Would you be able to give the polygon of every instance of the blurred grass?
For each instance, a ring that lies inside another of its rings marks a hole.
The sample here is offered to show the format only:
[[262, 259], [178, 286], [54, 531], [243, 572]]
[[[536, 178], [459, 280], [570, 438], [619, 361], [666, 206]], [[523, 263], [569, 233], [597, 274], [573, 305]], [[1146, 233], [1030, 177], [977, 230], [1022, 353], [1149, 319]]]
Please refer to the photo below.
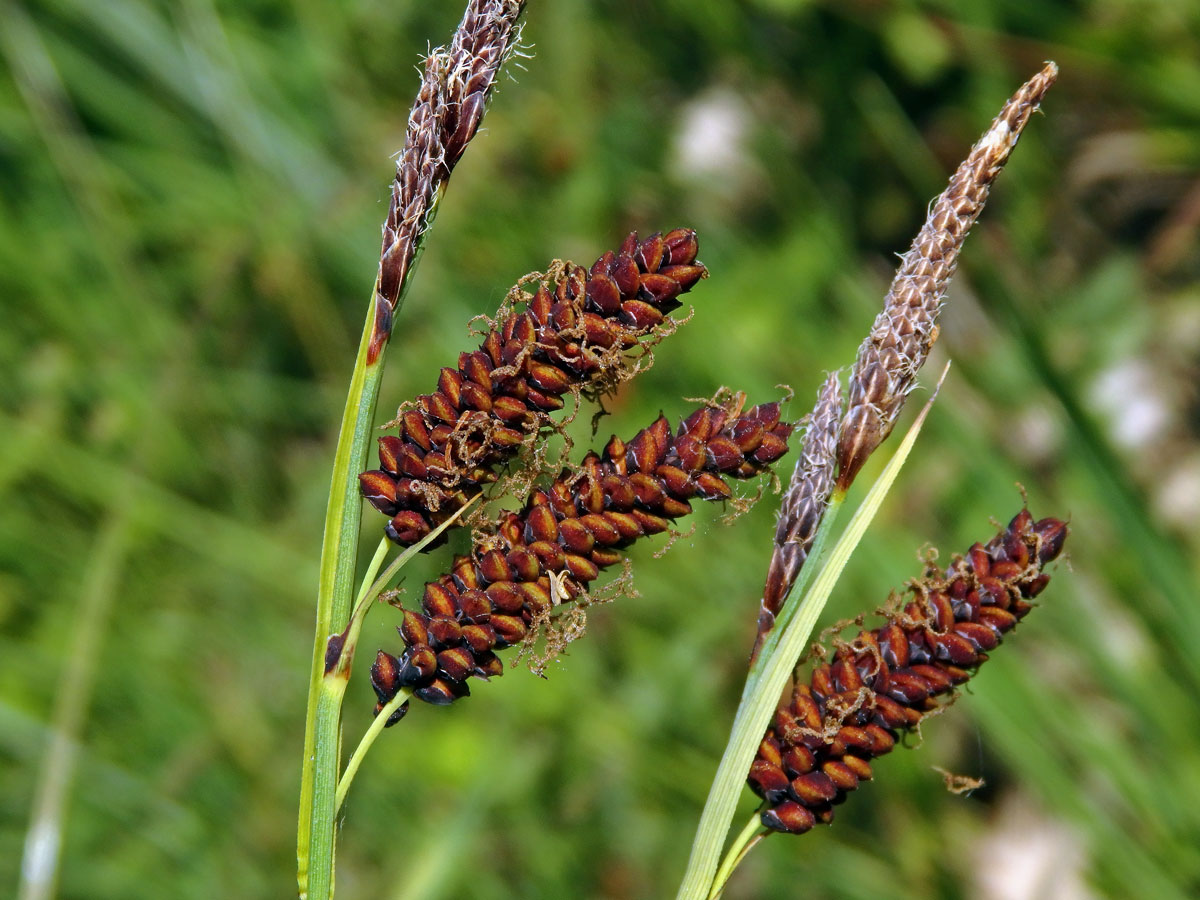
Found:
[[[929, 200], [1011, 91], [1050, 57], [1063, 75], [1017, 150], [965, 252], [937, 352], [957, 364], [904, 476], [834, 598], [831, 618], [869, 609], [918, 568], [913, 551], [930, 540], [949, 553], [989, 534], [988, 518], [1015, 512], [1023, 482], [1034, 513], [1072, 515], [1071, 566], [958, 706], [930, 726], [920, 751], [893, 754], [827, 830], [758, 848], [727, 896], [898, 897], [1035, 897], [1020, 879], [1044, 877], [1039, 896], [1186, 897], [1200, 890], [1200, 716], [1191, 700], [1200, 684], [1196, 562], [1200, 530], [1200, 251], [1200, 12], [1186, 1], [1055, 3], [595, 2], [564, 0], [531, 8], [527, 34], [537, 52], [500, 95], [454, 180], [398, 329], [383, 406], [432, 386], [435, 370], [470, 345], [465, 319], [493, 309], [515, 278], [559, 255], [588, 262], [628, 230], [695, 225], [712, 278], [695, 291], [696, 318], [656, 351], [657, 365], [617, 401], [603, 428], [625, 433], [725, 383], [764, 399], [786, 381], [805, 410], [823, 372], [849, 361]], [[458, 3], [5, 2], [0, 10], [0, 660], [0, 885], [14, 885], [59, 681], [85, 622], [99, 653], [78, 738], [78, 771], [67, 799], [60, 897], [275, 897], [291, 892], [297, 780], [319, 533], [335, 429], [377, 250], [391, 155], [400, 145], [419, 52], [454, 28]], [[674, 890], [741, 684], [773, 511], [767, 501], [729, 529], [711, 509], [662, 561], [634, 552], [639, 598], [593, 612], [590, 633], [541, 681], [517, 670], [451, 710], [418, 710], [379, 741], [351, 793], [338, 858], [341, 897], [654, 897]], [[965, 799], [946, 792], [932, 765], [987, 778], [988, 786]], [[365, 728], [373, 698], [358, 678], [350, 687], [348, 734]], [[368, 619], [364, 647], [395, 646], [394, 617], [381, 610]], [[108, 614], [86, 619], [88, 593], [105, 577], [114, 584]]]

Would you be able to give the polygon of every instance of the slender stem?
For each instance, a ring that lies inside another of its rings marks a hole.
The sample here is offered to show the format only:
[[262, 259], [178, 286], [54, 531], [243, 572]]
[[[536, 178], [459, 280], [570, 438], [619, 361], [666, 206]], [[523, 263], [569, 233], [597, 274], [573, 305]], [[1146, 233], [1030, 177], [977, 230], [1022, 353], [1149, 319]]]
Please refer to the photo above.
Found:
[[341, 632], [349, 618], [361, 522], [361, 504], [356, 475], [364, 468], [383, 368], [384, 354], [377, 353], [373, 362], [368, 362], [368, 353], [375, 335], [375, 296], [374, 291], [353, 372], [337, 446], [326, 518], [319, 581], [316, 625], [311, 669], [301, 788], [297, 850], [299, 895], [306, 900], [327, 900], [332, 894], [335, 796], [340, 740], [340, 707], [348, 672], [339, 672], [333, 685], [325, 674], [328, 637]]
[[353, 753], [337, 786], [335, 805], [339, 811], [365, 755], [384, 728], [388, 720], [409, 698], [412, 692], [408, 689], [402, 690], [379, 711]]
[[364, 577], [344, 638], [338, 665], [347, 669], [352, 662], [363, 620], [371, 605], [388, 586], [403, 567], [419, 552], [439, 538], [444, 531], [456, 525], [471, 507], [483, 496], [477, 495], [468, 500], [445, 521], [440, 524], [419, 542], [407, 548], [391, 562], [381, 576], [375, 577], [390, 546], [390, 542], [386, 538], [382, 540], [370, 567]]
[[[338, 795], [337, 782], [341, 737], [340, 728], [341, 708], [363, 620], [372, 603], [410, 559], [460, 520], [477, 498], [473, 498], [418, 543], [403, 552], [376, 578], [391, 545], [385, 539], [381, 541], [367, 570], [347, 625], [341, 632], [334, 632], [331, 625], [321, 649], [321, 672], [315, 687], [310, 689], [310, 710], [315, 712], [314, 732], [317, 736], [315, 752], [306, 756], [303, 787], [313, 786], [310, 794], [302, 794], [300, 826], [302, 835], [307, 821], [310, 837], [306, 849], [302, 837], [298, 850], [301, 898], [325, 898], [333, 895], [334, 821], [344, 793]], [[339, 610], [333, 622], [343, 622], [347, 614]], [[306, 862], [308, 866], [308, 892], [306, 896], [304, 879]], [[357, 485], [354, 481], [355, 505], [359, 509]], [[354, 535], [356, 555], [358, 526], [356, 522]], [[337, 633], [342, 639], [335, 644], [330, 640]], [[312, 781], [308, 780], [311, 759]], [[354, 471], [363, 468], [360, 461]]]
[[[743, 698], [736, 713], [730, 736], [703, 810], [687, 868], [676, 900], [707, 900], [712, 889], [722, 847], [754, 756], [783, 690], [825, 604], [849, 558], [882, 503], [907, 458], [937, 395], [935, 391], [848, 525], [802, 598], [792, 592], [784, 605], [785, 628], [777, 625], [770, 638], [780, 634], [773, 649], [764, 644], [758, 675], [751, 690]], [[825, 517], [833, 515], [846, 496], [843, 491], [835, 490]], [[795, 602], [796, 610], [790, 613], [787, 607]]]
[[729, 878], [753, 846], [765, 835], [766, 831], [761, 825], [757, 809], [751, 816], [746, 825], [731, 845], [715, 877], [712, 891], [709, 895], [708, 900], [716, 900], [720, 897]]
[[366, 605], [377, 596], [380, 591], [376, 591], [368, 598], [372, 591], [378, 571], [391, 548], [391, 543], [385, 535], [381, 540], [371, 561], [362, 579], [352, 615], [352, 619], [364, 615]]

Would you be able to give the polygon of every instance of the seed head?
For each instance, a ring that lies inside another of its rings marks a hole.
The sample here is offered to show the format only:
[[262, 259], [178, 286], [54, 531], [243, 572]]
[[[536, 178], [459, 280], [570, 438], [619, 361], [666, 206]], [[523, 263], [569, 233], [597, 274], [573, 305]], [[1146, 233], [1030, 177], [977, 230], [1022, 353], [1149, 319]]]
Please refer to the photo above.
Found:
[[549, 487], [535, 492], [522, 511], [502, 515], [493, 533], [480, 538], [470, 555], [456, 558], [451, 572], [425, 586], [420, 612], [405, 611], [400, 633], [407, 647], [399, 657], [382, 654], [371, 674], [381, 707], [402, 688], [413, 688], [415, 698], [443, 705], [468, 694], [467, 678], [499, 676], [504, 670], [495, 652], [525, 640], [536, 622], [544, 622], [556, 606], [583, 596], [602, 570], [623, 560], [622, 550], [640, 537], [668, 531], [672, 521], [691, 511], [690, 499], [723, 500], [733, 496], [727, 480], [752, 478], [785, 453], [792, 425], [780, 421], [779, 403], [767, 403], [743, 412], [744, 395], [738, 394], [722, 407], [702, 406], [685, 419], [673, 435], [668, 420], [662, 416], [627, 443], [613, 437], [600, 455], [588, 453], [579, 469], [563, 472]]
[[698, 246], [694, 230], [680, 229], [639, 240], [633, 232], [616, 252], [604, 253], [589, 270], [568, 264], [557, 266], [557, 273], [543, 281], [532, 296], [521, 294], [524, 310], [511, 312], [487, 334], [479, 350], [460, 354], [458, 368], [442, 368], [436, 392], [418, 397], [397, 419], [398, 433], [379, 439], [380, 469], [360, 474], [360, 486], [365, 499], [390, 518], [385, 532], [399, 545], [415, 544], [495, 478], [497, 468], [512, 458], [527, 439], [552, 427], [548, 414], [564, 407], [564, 394], [610, 388], [638, 372], [637, 359], [627, 351], [656, 340], [676, 325], [666, 314], [681, 305], [678, 298], [708, 273], [696, 259]]
[[777, 712], [749, 773], [749, 785], [765, 802], [761, 823], [771, 830], [800, 833], [833, 818], [833, 807], [862, 781], [873, 777], [869, 761], [890, 751], [902, 732], [915, 728], [966, 682], [1006, 634], [1033, 608], [1032, 601], [1050, 581], [1042, 568], [1060, 554], [1068, 529], [1062, 521], [1049, 518], [1035, 522], [1024, 509], [986, 545], [976, 544], [943, 572], [931, 569], [910, 585], [911, 601], [888, 610], [885, 624], [837, 647], [833, 662], [817, 666], [808, 684], [796, 684], [791, 701]]

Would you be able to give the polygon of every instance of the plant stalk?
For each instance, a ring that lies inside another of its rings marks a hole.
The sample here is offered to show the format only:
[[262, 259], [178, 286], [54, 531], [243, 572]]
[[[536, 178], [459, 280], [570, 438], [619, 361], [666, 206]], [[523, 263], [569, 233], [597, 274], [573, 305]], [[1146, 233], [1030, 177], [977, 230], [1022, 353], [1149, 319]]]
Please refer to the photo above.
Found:
[[[371, 349], [382, 349], [376, 331], [376, 295], [373, 291], [347, 398], [336, 450], [322, 549], [314, 645], [310, 677], [297, 838], [298, 886], [300, 900], [327, 900], [332, 896], [337, 777], [339, 768], [341, 705], [349, 675], [348, 667], [327, 666], [328, 638], [342, 631], [349, 619], [359, 545], [362, 506], [356, 476], [365, 466], [383, 368], [384, 354]], [[331, 662], [338, 663], [338, 653]]]

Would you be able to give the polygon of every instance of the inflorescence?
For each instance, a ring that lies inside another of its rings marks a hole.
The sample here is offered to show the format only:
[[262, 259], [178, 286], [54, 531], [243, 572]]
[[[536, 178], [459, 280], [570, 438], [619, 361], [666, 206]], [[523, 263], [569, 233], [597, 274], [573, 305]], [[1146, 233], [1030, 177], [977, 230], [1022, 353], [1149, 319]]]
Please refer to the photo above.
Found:
[[901, 734], [915, 728], [966, 682], [1011, 629], [1034, 607], [1031, 602], [1050, 581], [1043, 568], [1060, 554], [1068, 531], [1064, 522], [1051, 518], [1036, 521], [1023, 509], [1006, 528], [984, 545], [977, 543], [942, 572], [932, 567], [909, 586], [911, 600], [885, 610], [885, 624], [837, 647], [833, 662], [818, 665], [807, 684], [795, 684], [791, 701], [780, 709], [761, 744], [748, 779], [750, 787], [765, 801], [761, 824], [774, 831], [802, 833], [833, 818], [833, 809], [862, 781], [872, 778], [870, 759], [889, 753]]
[[548, 414], [564, 407], [564, 394], [607, 391], [639, 372], [638, 347], [643, 349], [675, 327], [667, 314], [681, 305], [678, 298], [708, 273], [696, 257], [698, 244], [694, 230], [678, 229], [639, 240], [631, 233], [617, 251], [603, 254], [589, 270], [564, 263], [552, 268], [531, 297], [514, 288], [526, 308], [510, 313], [487, 333], [479, 351], [460, 354], [458, 368], [442, 368], [436, 392], [420, 396], [397, 417], [398, 434], [379, 438], [380, 469], [360, 474], [361, 492], [373, 506], [391, 518], [385, 532], [397, 544], [412, 545], [456, 512], [486, 484], [496, 480], [498, 467], [510, 460], [526, 442], [554, 427]]
[[561, 604], [581, 598], [602, 569], [620, 562], [625, 548], [640, 537], [668, 531], [672, 521], [692, 511], [690, 499], [727, 500], [733, 495], [727, 480], [752, 478], [785, 453], [793, 425], [780, 421], [779, 403], [767, 403], [743, 411], [744, 395], [737, 394], [721, 405], [704, 405], [683, 420], [675, 434], [663, 415], [627, 443], [613, 437], [601, 455], [589, 452], [578, 469], [565, 471], [545, 489], [536, 491], [522, 511], [502, 514], [494, 532], [477, 541], [471, 555], [457, 557], [450, 573], [425, 586], [420, 612], [405, 611], [400, 633], [407, 647], [398, 658], [380, 650], [372, 670], [372, 682], [382, 706], [406, 687], [420, 700], [443, 705], [468, 694], [467, 679], [501, 675], [504, 668], [494, 652], [521, 642]]

